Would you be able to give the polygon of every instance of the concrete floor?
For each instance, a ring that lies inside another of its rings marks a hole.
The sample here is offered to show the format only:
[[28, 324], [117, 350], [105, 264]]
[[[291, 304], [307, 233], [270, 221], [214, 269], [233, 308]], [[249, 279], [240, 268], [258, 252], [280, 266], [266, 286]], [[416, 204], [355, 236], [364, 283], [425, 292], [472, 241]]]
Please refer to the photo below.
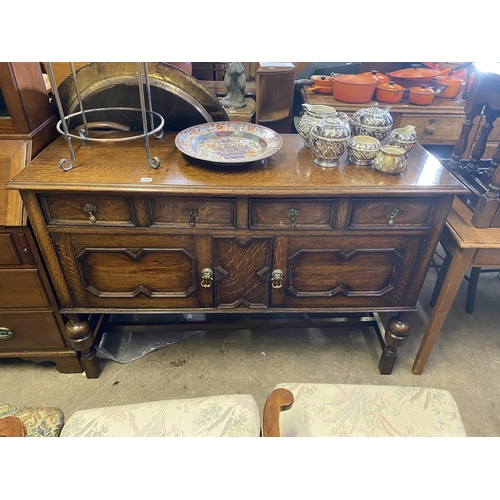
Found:
[[278, 382], [305, 382], [424, 386], [449, 390], [457, 401], [468, 436], [500, 436], [500, 300], [500, 280], [495, 273], [484, 274], [480, 279], [476, 297], [476, 308], [472, 315], [467, 314], [464, 309], [467, 281], [463, 283], [422, 376], [412, 375], [411, 367], [431, 311], [429, 302], [437, 271], [430, 269], [418, 303], [418, 312], [411, 315], [412, 327], [408, 342], [400, 349], [393, 375], [379, 375], [377, 366], [381, 351], [376, 335], [371, 328], [346, 327], [331, 329], [308, 328], [294, 329], [266, 329], [202, 332], [124, 365], [110, 360], [103, 361], [104, 368], [99, 379], [88, 379], [82, 374], [60, 374], [50, 363], [36, 364], [20, 360], [0, 359], [0, 401], [18, 405], [53, 406], [61, 408], [67, 417], [78, 409], [174, 398], [184, 398], [225, 393], [249, 393], [254, 396], [261, 411], [267, 396]]

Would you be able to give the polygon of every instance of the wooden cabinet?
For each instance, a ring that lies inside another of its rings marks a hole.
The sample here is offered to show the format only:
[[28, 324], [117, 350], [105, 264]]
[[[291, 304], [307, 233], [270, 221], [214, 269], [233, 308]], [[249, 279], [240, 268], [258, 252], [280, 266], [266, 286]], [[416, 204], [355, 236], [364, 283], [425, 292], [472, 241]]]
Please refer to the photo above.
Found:
[[171, 133], [151, 145], [163, 165], [157, 170], [149, 169], [144, 159], [143, 143], [137, 142], [115, 145], [86, 145], [77, 150], [75, 167], [66, 173], [58, 168], [58, 160], [66, 154], [64, 139], [58, 139], [8, 185], [8, 189], [20, 189], [61, 304], [61, 312], [69, 317], [66, 332], [74, 348], [80, 351], [87, 377], [100, 375], [93, 348], [94, 335], [84, 319], [87, 313], [213, 313], [222, 312], [335, 313], [392, 312], [396, 315], [388, 322], [379, 372], [391, 374], [398, 348], [404, 344], [409, 332], [408, 316], [413, 310], [454, 195], [465, 191], [461, 184], [418, 144], [410, 153], [408, 170], [402, 176], [385, 176], [368, 167], [358, 167], [341, 158], [341, 168], [318, 168], [298, 135], [285, 133], [281, 150], [265, 161], [236, 166], [219, 166], [191, 160], [176, 150]]
[[[21, 200], [17, 192], [1, 190], [0, 196], [0, 358], [21, 358], [38, 362], [53, 361], [60, 372], [81, 372], [82, 370], [76, 353], [66, 340], [64, 323], [59, 312], [59, 307], [47, 276], [30, 228], [27, 224]], [[0, 140], [0, 181], [2, 185], [23, 168], [30, 155], [30, 142], [21, 140]]]

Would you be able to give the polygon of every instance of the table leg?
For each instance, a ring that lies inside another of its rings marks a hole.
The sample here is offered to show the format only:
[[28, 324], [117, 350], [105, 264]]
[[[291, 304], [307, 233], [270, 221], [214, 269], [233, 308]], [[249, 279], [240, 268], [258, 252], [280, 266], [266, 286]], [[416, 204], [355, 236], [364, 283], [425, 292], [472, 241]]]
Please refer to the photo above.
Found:
[[410, 313], [406, 312], [402, 312], [390, 318], [385, 333], [385, 338], [386, 346], [379, 361], [379, 373], [383, 375], [387, 375], [391, 374], [397, 358], [397, 348], [403, 346], [406, 342], [409, 334], [410, 326], [408, 319]]
[[472, 261], [476, 249], [472, 248], [457, 251], [452, 249], [448, 249], [454, 255], [435, 305], [418, 351], [412, 369], [413, 373], [417, 375], [421, 374], [436, 340], [439, 334], [456, 295], [466, 272]]

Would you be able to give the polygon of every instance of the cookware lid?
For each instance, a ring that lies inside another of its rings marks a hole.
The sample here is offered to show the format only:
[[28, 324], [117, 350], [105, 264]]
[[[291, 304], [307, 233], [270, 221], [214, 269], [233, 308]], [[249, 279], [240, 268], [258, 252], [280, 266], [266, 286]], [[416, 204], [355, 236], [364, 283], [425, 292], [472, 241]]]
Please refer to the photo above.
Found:
[[437, 76], [441, 74], [441, 72], [430, 68], [413, 67], [411, 68], [403, 69], [399, 70], [389, 73], [390, 78], [415, 79], [423, 79], [432, 78]]
[[337, 75], [333, 77], [334, 81], [337, 82], [350, 84], [357, 85], [376, 85], [377, 82], [373, 75], [368, 75], [370, 76], [359, 74], [343, 74], [341, 75]]
[[388, 82], [384, 82], [377, 85], [377, 88], [384, 90], [395, 91], [403, 91], [406, 89], [400, 85], [397, 84], [392, 80]]
[[417, 94], [431, 95], [435, 94], [435, 91], [431, 88], [424, 84], [423, 84], [419, 86], [421, 87], [410, 88], [410, 93]]

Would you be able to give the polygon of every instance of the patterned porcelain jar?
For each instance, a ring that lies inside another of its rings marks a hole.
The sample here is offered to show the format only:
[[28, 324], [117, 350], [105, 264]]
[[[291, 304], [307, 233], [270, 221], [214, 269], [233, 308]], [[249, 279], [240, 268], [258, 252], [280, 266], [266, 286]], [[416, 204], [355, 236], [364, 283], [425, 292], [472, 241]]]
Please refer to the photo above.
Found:
[[395, 175], [404, 171], [407, 164], [405, 156], [405, 152], [402, 148], [395, 146], [383, 146], [376, 156], [374, 162], [374, 168], [378, 171], [387, 174]]
[[337, 113], [333, 113], [322, 120], [311, 129], [309, 140], [309, 146], [314, 157], [314, 163], [323, 167], [332, 167], [339, 166], [339, 159], [345, 151], [351, 134], [350, 127], [346, 121], [339, 117]]
[[405, 150], [406, 155], [412, 149], [414, 145], [417, 141], [417, 135], [415, 131], [415, 127], [409, 124], [408, 126], [401, 128], [394, 129], [389, 135], [388, 144], [400, 147]]
[[312, 105], [304, 103], [302, 106], [304, 110], [304, 113], [301, 118], [298, 125], [298, 132], [302, 139], [306, 148], [309, 148], [309, 137], [311, 129], [316, 125], [324, 118], [336, 112], [336, 110], [332, 107], [324, 105]]
[[376, 138], [369, 136], [353, 136], [348, 142], [347, 148], [349, 161], [357, 165], [371, 165], [380, 149], [380, 142]]
[[374, 102], [371, 107], [361, 109], [355, 112], [352, 118], [351, 123], [352, 130], [355, 135], [365, 135], [373, 137], [381, 141], [389, 135], [393, 125], [393, 119], [389, 111], [391, 107], [390, 106], [386, 106], [382, 109], [378, 107], [378, 103]]

